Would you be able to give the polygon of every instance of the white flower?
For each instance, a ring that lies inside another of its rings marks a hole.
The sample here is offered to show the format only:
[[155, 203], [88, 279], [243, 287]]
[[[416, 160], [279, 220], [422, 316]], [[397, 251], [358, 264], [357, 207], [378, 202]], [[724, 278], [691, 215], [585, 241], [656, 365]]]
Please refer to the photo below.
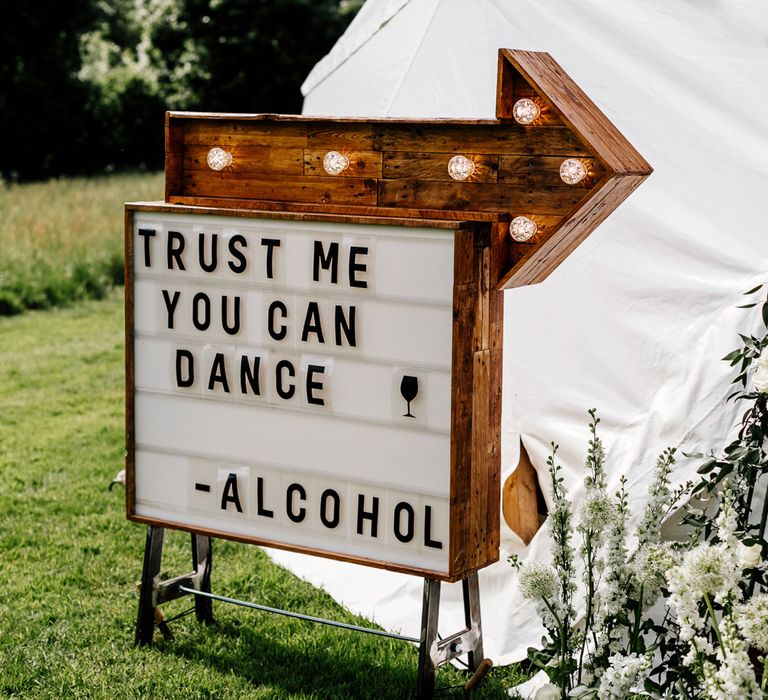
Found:
[[597, 695], [600, 700], [626, 700], [632, 688], [640, 684], [644, 681], [651, 666], [651, 658], [646, 656], [639, 656], [633, 653], [628, 656], [621, 654], [612, 656], [609, 660], [609, 665], [602, 677]]
[[743, 568], [754, 568], [760, 565], [762, 558], [762, 548], [760, 544], [755, 544], [751, 546], [744, 545], [743, 543], [739, 542], [737, 549], [737, 556], [739, 562]]
[[674, 563], [674, 556], [672, 550], [667, 546], [659, 544], [648, 544], [637, 551], [632, 562], [633, 573], [638, 584], [644, 587], [643, 595], [646, 603], [652, 602], [659, 588], [664, 585], [667, 572], [671, 569]]
[[586, 496], [581, 508], [580, 514], [581, 518], [580, 527], [582, 531], [592, 531], [600, 534], [612, 521], [615, 516], [615, 510], [613, 504], [607, 495], [603, 492], [599, 491], [595, 491]]
[[762, 352], [758, 360], [758, 367], [753, 378], [754, 387], [757, 392], [762, 393], [768, 393], [768, 347], [762, 350]]
[[535, 600], [541, 598], [548, 600], [552, 600], [556, 596], [558, 584], [556, 575], [551, 566], [538, 562], [532, 562], [524, 564], [521, 568], [519, 584], [520, 591], [525, 598]]
[[768, 595], [762, 594], [754, 597], [737, 608], [736, 613], [738, 626], [749, 643], [764, 652], [768, 652]]
[[561, 694], [559, 687], [551, 683], [548, 683], [538, 689], [534, 697], [534, 700], [560, 700]]

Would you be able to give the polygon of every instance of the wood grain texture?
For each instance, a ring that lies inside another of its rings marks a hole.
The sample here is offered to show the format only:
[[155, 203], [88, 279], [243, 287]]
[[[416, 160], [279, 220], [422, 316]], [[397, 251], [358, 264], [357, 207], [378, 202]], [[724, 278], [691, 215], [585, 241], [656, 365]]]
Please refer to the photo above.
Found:
[[[549, 105], [553, 107], [563, 120], [604, 163], [609, 170], [627, 175], [649, 175], [653, 169], [577, 84], [571, 79], [557, 62], [548, 53], [500, 49], [500, 59], [506, 59]], [[502, 108], [506, 110], [507, 104], [502, 102]]]
[[380, 178], [382, 174], [382, 152], [366, 151], [356, 151], [344, 150], [342, 154], [349, 158], [349, 167], [336, 176], [330, 175], [324, 170], [323, 159], [330, 149], [312, 150], [308, 149], [303, 151], [303, 174], [309, 176], [313, 175], [328, 178], [338, 177], [343, 178]]
[[[454, 154], [411, 152], [384, 152], [383, 157], [383, 169], [381, 177], [388, 179], [398, 179], [454, 182], [448, 171], [449, 162]], [[499, 155], [492, 155], [469, 153], [464, 153], [465, 157], [469, 158], [475, 165], [475, 170], [465, 182], [474, 183], [493, 183], [497, 181], [497, 174], [499, 159]]]
[[537, 475], [529, 456], [522, 442], [520, 448], [520, 457], [516, 470], [506, 479], [502, 493], [502, 511], [506, 523], [523, 541], [527, 546], [542, 525], [544, 518], [538, 507], [538, 503], [543, 499]]

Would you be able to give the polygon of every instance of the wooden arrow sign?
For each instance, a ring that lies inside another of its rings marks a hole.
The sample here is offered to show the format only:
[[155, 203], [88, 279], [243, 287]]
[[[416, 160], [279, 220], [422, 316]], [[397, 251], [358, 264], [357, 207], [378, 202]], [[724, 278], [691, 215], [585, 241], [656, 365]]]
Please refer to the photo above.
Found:
[[[436, 120], [348, 119], [260, 114], [253, 115], [174, 112], [167, 113], [166, 201], [179, 204], [365, 216], [492, 222], [493, 226], [493, 278], [497, 289], [541, 282], [651, 173], [653, 169], [547, 53], [500, 49], [496, 120]], [[527, 242], [514, 242], [508, 234], [509, 222], [522, 215], [537, 224], [536, 234]], [[529, 124], [518, 123], [512, 114], [515, 103], [524, 97], [534, 102], [540, 114]], [[472, 172], [462, 181], [454, 180], [447, 169], [453, 156], [462, 156], [472, 162]], [[584, 178], [573, 184], [565, 183], [559, 169], [570, 158], [584, 166]], [[325, 171], [323, 161], [329, 152], [338, 153], [346, 167], [335, 175]], [[208, 164], [211, 149], [222, 149], [221, 161]]]
[[[500, 435], [504, 288], [540, 282], [651, 172], [650, 167], [547, 54], [502, 50], [499, 57], [497, 120], [397, 120], [170, 112], [167, 116], [166, 201], [126, 205], [127, 511], [135, 521], [296, 550], [446, 580], [459, 580], [499, 558]], [[537, 524], [535, 493], [528, 495], [531, 511]]]

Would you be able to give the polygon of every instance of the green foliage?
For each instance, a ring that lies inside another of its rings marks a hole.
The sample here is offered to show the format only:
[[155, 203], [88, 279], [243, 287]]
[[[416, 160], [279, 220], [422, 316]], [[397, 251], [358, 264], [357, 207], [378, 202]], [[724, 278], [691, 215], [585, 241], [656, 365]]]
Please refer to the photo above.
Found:
[[[0, 697], [32, 699], [201, 699], [234, 700], [296, 698], [406, 698], [414, 689], [417, 659], [415, 649], [406, 643], [353, 633], [214, 603], [215, 626], [199, 627], [192, 616], [169, 623], [176, 638], [143, 649], [133, 646], [145, 529], [124, 519], [124, 491], [106, 489], [124, 460], [123, 311], [121, 294], [113, 292], [104, 299], [0, 320], [0, 614]], [[326, 594], [275, 565], [256, 547], [218, 540], [214, 544], [213, 589], [218, 593], [358, 624], [371, 624], [345, 610]], [[162, 576], [184, 573], [190, 569], [189, 536], [168, 532]], [[475, 698], [507, 698], [504, 688], [522, 679], [517, 669], [493, 669]], [[466, 683], [466, 674], [447, 667], [437, 672], [439, 688]], [[163, 605], [166, 619], [188, 608], [189, 599]]]
[[123, 203], [127, 200], [148, 200], [160, 198], [162, 191], [162, 176], [145, 174], [114, 176], [90, 179], [71, 179], [32, 184], [0, 186], [0, 316], [20, 313], [26, 309], [47, 308], [86, 298], [101, 298], [114, 286], [123, 283]]
[[10, 138], [0, 153], [0, 178], [12, 181], [125, 169], [159, 169], [163, 163], [164, 113], [166, 109], [300, 113], [302, 100], [299, 88], [311, 67], [334, 45], [361, 3], [336, 0], [75, 0], [40, 8], [37, 3], [10, 3], [4, 10], [0, 31], [0, 113], [4, 119], [2, 133]]

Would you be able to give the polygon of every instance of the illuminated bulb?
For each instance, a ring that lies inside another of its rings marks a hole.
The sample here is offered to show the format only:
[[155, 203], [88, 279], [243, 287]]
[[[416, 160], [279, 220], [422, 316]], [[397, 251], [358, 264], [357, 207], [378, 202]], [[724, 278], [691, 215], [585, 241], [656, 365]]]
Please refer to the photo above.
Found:
[[461, 155], [456, 155], [449, 160], [448, 167], [448, 172], [451, 178], [458, 181], [463, 181], [468, 179], [475, 171], [475, 163], [470, 159]]
[[560, 171], [560, 176], [563, 181], [568, 184], [571, 185], [577, 184], [585, 178], [587, 174], [587, 168], [584, 163], [576, 159], [567, 159], [561, 164]]
[[539, 118], [540, 114], [540, 107], [534, 102], [527, 98], [521, 98], [515, 102], [512, 112], [515, 120], [520, 124], [527, 125]]
[[346, 156], [336, 151], [330, 151], [323, 157], [323, 166], [327, 174], [335, 176], [340, 174], [349, 167], [349, 158]]
[[525, 242], [531, 239], [537, 232], [537, 224], [530, 219], [524, 216], [516, 216], [510, 223], [509, 231], [512, 239], [518, 242]]
[[219, 171], [232, 164], [232, 154], [218, 147], [210, 149], [207, 156], [207, 164], [212, 170]]

